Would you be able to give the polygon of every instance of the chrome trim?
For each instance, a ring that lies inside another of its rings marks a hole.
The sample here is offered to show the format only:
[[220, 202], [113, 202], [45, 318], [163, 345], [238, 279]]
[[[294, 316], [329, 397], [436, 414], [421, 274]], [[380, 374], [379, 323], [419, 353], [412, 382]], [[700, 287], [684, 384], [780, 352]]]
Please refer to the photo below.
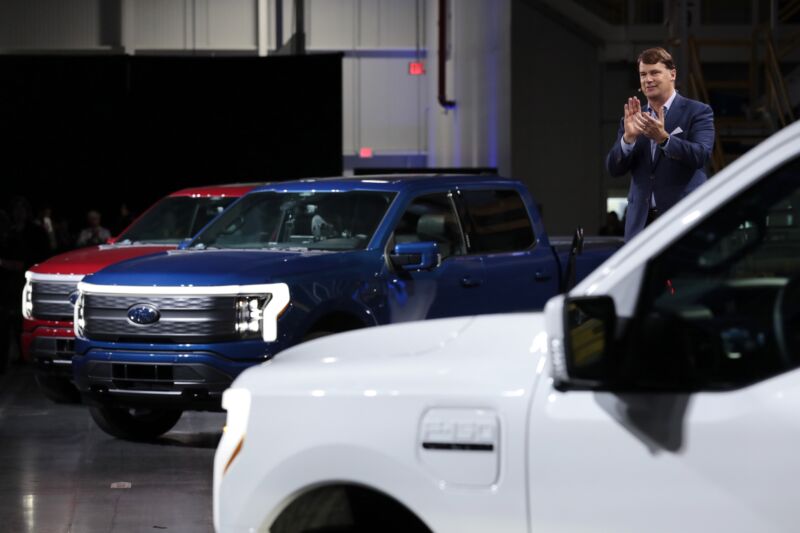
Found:
[[80, 282], [86, 275], [82, 274], [78, 275], [72, 274], [43, 274], [27, 271], [25, 274], [26, 279], [34, 281], [68, 282]]
[[152, 395], [161, 395], [178, 396], [182, 394], [182, 391], [150, 391], [144, 390], [122, 389], [108, 389], [106, 392], [116, 394], [129, 394]]

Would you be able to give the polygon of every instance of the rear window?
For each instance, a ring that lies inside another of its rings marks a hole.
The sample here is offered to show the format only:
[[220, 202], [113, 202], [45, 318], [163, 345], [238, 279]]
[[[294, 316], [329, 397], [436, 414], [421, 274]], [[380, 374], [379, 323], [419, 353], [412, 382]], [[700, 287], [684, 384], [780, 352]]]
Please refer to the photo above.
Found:
[[513, 190], [480, 190], [476, 191], [461, 191], [459, 195], [463, 206], [470, 253], [498, 253], [525, 250], [533, 245], [535, 237], [528, 212], [518, 192]]

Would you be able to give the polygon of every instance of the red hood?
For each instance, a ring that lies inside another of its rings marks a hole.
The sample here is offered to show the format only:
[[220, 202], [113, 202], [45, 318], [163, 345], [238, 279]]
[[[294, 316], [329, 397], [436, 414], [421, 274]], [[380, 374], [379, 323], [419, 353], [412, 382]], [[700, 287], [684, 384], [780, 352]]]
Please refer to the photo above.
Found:
[[33, 266], [30, 271], [34, 273], [43, 274], [81, 275], [89, 275], [109, 265], [128, 259], [143, 256], [177, 248], [173, 245], [104, 245], [84, 248], [57, 255], [43, 262]]

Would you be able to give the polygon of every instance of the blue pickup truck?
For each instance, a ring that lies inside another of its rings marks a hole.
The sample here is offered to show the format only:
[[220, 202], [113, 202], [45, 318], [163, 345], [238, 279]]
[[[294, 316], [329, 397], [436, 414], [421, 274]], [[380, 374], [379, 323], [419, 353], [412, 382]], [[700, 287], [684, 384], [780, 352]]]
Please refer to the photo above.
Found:
[[[569, 245], [560, 250], [551, 245], [534, 202], [521, 182], [496, 177], [419, 175], [302, 180], [265, 186], [247, 194], [180, 250], [129, 260], [106, 268], [82, 280], [75, 311], [76, 349], [73, 365], [75, 381], [99, 426], [109, 434], [126, 439], [150, 439], [171, 429], [184, 410], [219, 410], [221, 393], [243, 369], [267, 360], [281, 350], [314, 337], [370, 326], [439, 317], [539, 309], [566, 284]], [[587, 247], [573, 261], [573, 276], [580, 280], [622, 244], [610, 242]]]

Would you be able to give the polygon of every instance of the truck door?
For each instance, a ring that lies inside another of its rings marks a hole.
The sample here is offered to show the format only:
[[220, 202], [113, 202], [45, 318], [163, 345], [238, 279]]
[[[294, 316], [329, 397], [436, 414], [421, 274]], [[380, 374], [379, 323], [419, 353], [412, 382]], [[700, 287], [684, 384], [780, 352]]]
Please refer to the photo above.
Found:
[[441, 256], [441, 264], [429, 270], [407, 271], [391, 268], [387, 276], [390, 321], [395, 322], [484, 313], [484, 278], [482, 261], [480, 257], [466, 255], [466, 247], [461, 227], [452, 197], [447, 191], [419, 196], [410, 202], [396, 226], [387, 246], [387, 254], [391, 253], [396, 243], [419, 242], [437, 242]]
[[797, 444], [800, 440], [800, 191], [800, 158], [753, 184], [720, 208], [706, 210], [707, 218], [648, 261], [635, 315], [629, 320], [619, 352], [635, 392], [560, 392], [544, 385], [536, 393], [529, 426], [530, 531], [713, 532], [797, 531], [797, 481], [800, 476]]
[[456, 196], [462, 218], [470, 256], [482, 258], [485, 270], [485, 289], [488, 296], [483, 312], [488, 313], [541, 309], [547, 300], [558, 293], [559, 277], [558, 265], [550, 247], [537, 244], [531, 218], [519, 193], [513, 189], [488, 189], [484, 190], [460, 190]]

